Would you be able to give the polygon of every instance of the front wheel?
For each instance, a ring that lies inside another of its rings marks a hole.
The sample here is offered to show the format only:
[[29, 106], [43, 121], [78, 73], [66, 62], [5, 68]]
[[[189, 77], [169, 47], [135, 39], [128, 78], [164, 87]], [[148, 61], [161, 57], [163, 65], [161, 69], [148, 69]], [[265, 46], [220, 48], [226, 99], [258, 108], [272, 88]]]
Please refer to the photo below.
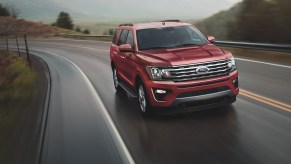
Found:
[[114, 67], [113, 70], [113, 77], [114, 86], [116, 90], [117, 91], [123, 90], [122, 89], [119, 83], [119, 79], [117, 75], [117, 71]]
[[151, 114], [150, 109], [150, 104], [149, 104], [145, 88], [141, 82], [138, 86], [138, 99], [141, 112], [143, 116], [149, 116]]

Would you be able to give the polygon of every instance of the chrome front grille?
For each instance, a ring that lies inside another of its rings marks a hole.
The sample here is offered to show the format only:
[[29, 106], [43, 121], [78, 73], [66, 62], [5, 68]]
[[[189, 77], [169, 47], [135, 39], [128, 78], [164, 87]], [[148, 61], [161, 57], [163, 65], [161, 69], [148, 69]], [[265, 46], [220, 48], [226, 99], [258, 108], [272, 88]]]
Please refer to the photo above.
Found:
[[[229, 73], [229, 69], [228, 65], [229, 61], [228, 59], [223, 59], [225, 60], [220, 60], [208, 62], [194, 64], [175, 66], [171, 66], [165, 69], [165, 70], [169, 71], [171, 75], [167, 77], [164, 77], [164, 79], [168, 80], [172, 80], [176, 82], [186, 81], [193, 80], [204, 79], [209, 78], [226, 75]], [[202, 73], [197, 72], [197, 69], [202, 67], [208, 70]]]

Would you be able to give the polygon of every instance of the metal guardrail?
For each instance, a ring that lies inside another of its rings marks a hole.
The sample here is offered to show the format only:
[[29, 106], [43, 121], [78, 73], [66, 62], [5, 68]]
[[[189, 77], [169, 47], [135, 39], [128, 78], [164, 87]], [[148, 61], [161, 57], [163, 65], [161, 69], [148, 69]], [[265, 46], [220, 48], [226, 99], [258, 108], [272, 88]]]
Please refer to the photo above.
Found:
[[[291, 45], [273, 44], [258, 43], [240, 42], [222, 41], [215, 41], [215, 43], [214, 44], [218, 46], [228, 47], [241, 48], [247, 49], [264, 50], [269, 51], [284, 52], [291, 53]], [[59, 34], [55, 36], [58, 36], [72, 38], [113, 38], [113, 36], [111, 35], [85, 35], [67, 34]]]
[[262, 50], [271, 51], [282, 52], [286, 52], [291, 53], [291, 45], [272, 44], [258, 43], [240, 42], [221, 41], [216, 41], [214, 44], [218, 46], [230, 47], [239, 48], [251, 49]]

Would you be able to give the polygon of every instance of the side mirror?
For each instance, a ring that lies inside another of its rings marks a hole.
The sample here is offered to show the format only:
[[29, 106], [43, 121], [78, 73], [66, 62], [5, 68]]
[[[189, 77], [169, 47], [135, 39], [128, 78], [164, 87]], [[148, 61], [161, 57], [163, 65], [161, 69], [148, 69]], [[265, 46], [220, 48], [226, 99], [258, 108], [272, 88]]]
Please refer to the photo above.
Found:
[[215, 41], [215, 37], [213, 36], [207, 36], [207, 40], [211, 43], [214, 43]]
[[133, 52], [133, 50], [130, 44], [123, 44], [118, 47], [120, 52]]

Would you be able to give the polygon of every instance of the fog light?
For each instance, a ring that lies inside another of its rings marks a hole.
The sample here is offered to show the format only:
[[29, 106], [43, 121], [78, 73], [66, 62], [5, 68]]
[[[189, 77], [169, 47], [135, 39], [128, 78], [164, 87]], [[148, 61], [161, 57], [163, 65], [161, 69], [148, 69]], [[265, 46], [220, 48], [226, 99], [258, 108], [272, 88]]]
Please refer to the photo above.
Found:
[[233, 80], [233, 84], [236, 89], [239, 87], [238, 80], [238, 78], [237, 78]]
[[155, 89], [155, 93], [160, 94], [166, 94], [167, 93], [166, 90], [157, 89], [156, 91]]
[[167, 95], [171, 93], [171, 91], [169, 90], [163, 89], [159, 89], [153, 88], [153, 92], [154, 96], [157, 101], [166, 101], [165, 98]]

